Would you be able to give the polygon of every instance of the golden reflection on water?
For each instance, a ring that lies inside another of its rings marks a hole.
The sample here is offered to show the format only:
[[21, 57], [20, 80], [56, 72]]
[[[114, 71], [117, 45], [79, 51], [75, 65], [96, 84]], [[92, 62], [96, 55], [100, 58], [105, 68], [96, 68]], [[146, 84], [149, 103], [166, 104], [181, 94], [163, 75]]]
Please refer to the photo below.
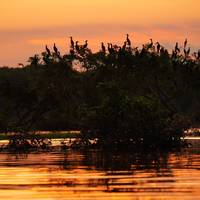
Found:
[[18, 154], [0, 153], [0, 200], [17, 199], [34, 199], [41, 200], [67, 199], [72, 200], [76, 199], [91, 200], [114, 200], [129, 200], [134, 199], [141, 200], [164, 199], [200, 199], [200, 152], [198, 148], [194, 148], [177, 153], [164, 154], [156, 153], [134, 153], [130, 154], [124, 153], [113, 153], [113, 154], [91, 151], [73, 151], [69, 150], [61, 153], [59, 152], [41, 152], [26, 154]]

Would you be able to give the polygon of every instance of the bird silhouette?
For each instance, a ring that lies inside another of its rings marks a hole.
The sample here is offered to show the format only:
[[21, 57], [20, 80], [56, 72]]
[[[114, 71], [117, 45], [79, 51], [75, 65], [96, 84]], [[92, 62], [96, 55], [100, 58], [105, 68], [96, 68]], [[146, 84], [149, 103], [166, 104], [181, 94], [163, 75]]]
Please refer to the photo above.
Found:
[[35, 54], [34, 56], [29, 58], [29, 63], [30, 61], [31, 65], [33, 65], [37, 66], [39, 63], [40, 59], [39, 55]]
[[55, 42], [53, 48], [55, 53], [58, 54], [58, 50], [55, 44]]
[[125, 41], [122, 47], [123, 51], [124, 50], [126, 49], [127, 41]]
[[83, 44], [83, 49], [86, 49], [88, 45], [88, 40], [86, 40], [84, 46]]
[[108, 50], [110, 54], [114, 53], [114, 49], [113, 48], [112, 43], [108, 43]]
[[175, 50], [178, 54], [180, 52], [180, 48], [178, 46], [178, 42], [176, 42], [175, 49]]
[[48, 47], [47, 46], [46, 44], [46, 51], [48, 55], [51, 55], [51, 53]]
[[107, 43], [108, 47], [107, 45], [108, 51], [110, 54], [111, 52], [110, 43]]
[[157, 47], [156, 45], [157, 51], [158, 54], [160, 51], [161, 46], [159, 42], [156, 42]]
[[148, 46], [148, 49], [151, 49], [153, 46], [153, 42], [152, 38], [150, 38], [150, 42]]
[[75, 48], [78, 53], [80, 49], [78, 43], [80, 42], [76, 41]]
[[101, 44], [102, 53], [103, 51], [105, 53], [106, 52], [106, 48], [103, 42]]
[[200, 50], [198, 50], [197, 56], [198, 54], [197, 59], [200, 59]]
[[126, 41], [128, 46], [131, 46], [131, 42], [129, 38], [129, 34], [126, 34]]
[[142, 56], [146, 54], [146, 47], [143, 43], [142, 47], [142, 51], [141, 49], [140, 55]]
[[184, 48], [186, 48], [187, 44], [187, 37], [184, 42]]
[[74, 42], [72, 36], [70, 36], [70, 38], [71, 48], [74, 49]]
[[139, 49], [138, 48], [140, 47], [135, 47], [134, 49], [136, 57], [137, 56], [139, 56]]

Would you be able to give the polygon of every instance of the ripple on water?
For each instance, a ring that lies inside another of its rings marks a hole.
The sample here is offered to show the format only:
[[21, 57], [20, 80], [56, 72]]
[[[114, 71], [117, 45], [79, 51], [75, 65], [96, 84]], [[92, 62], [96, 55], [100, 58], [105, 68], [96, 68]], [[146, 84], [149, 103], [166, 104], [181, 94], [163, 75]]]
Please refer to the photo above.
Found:
[[200, 152], [197, 145], [195, 148], [186, 149], [180, 152], [174, 153], [115, 153], [92, 151], [76, 151], [68, 150], [65, 152], [38, 152], [26, 154], [20, 154], [0, 153], [0, 200], [17, 199], [43, 199], [47, 200], [58, 199], [82, 199], [87, 200], [92, 199], [103, 200], [118, 199], [123, 200], [136, 199], [140, 200], [153, 199], [200, 199]]

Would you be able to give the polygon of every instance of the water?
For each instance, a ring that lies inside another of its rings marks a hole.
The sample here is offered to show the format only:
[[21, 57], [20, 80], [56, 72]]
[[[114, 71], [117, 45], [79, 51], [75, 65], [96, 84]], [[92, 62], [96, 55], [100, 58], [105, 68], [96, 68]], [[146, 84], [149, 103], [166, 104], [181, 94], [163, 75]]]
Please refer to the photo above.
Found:
[[52, 200], [57, 199], [62, 200], [66, 199], [71, 200], [79, 199], [84, 200], [129, 200], [133, 199], [142, 200], [165, 199], [200, 199], [200, 140], [192, 140], [193, 147], [176, 152], [170, 153], [149, 152], [143, 153], [137, 153], [133, 152], [129, 153], [115, 152], [116, 153], [106, 152], [101, 152], [93, 150], [87, 151], [82, 151], [68, 150], [64, 152], [57, 151], [53, 152], [37, 152], [26, 154], [13, 154], [4, 152], [0, 153], [0, 200], [16, 199], [25, 200], [32, 199], [43, 200]]

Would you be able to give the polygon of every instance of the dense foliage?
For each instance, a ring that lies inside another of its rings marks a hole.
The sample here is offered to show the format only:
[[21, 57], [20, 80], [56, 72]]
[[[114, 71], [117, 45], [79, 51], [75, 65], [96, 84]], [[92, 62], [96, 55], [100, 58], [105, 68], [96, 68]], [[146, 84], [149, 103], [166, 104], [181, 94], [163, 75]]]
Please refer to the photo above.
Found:
[[152, 41], [144, 45], [141, 49], [132, 46], [128, 36], [123, 46], [119, 46], [111, 44], [106, 48], [103, 43], [99, 52], [93, 53], [88, 47], [87, 40], [84, 45], [80, 45], [71, 38], [71, 43], [70, 52], [62, 56], [54, 43], [53, 51], [50, 51], [46, 45], [46, 51], [39, 55], [35, 55], [29, 58], [29, 65], [16, 68], [8, 68], [4, 67], [0, 68], [0, 126], [1, 132], [13, 131], [18, 132], [26, 132], [36, 130], [81, 130], [83, 134], [84, 138], [98, 138], [99, 144], [107, 145], [120, 143], [131, 145], [137, 143], [148, 144], [166, 144], [173, 141], [178, 141], [183, 134], [183, 131], [192, 124], [198, 124], [200, 120], [200, 51], [191, 55], [190, 50], [187, 46], [187, 39], [181, 48], [177, 43], [171, 54], [161, 45]]

